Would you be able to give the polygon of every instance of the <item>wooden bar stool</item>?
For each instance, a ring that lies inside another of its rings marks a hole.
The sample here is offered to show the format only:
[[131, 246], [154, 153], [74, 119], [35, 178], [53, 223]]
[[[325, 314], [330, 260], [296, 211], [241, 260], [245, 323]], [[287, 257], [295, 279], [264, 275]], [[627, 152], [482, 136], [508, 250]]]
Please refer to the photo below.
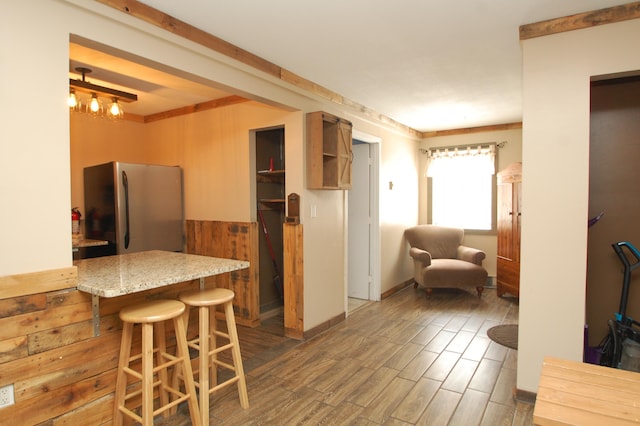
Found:
[[[188, 341], [189, 347], [199, 351], [199, 367], [197, 373], [194, 369], [194, 374], [198, 373], [198, 380], [196, 384], [199, 390], [199, 396], [200, 418], [203, 425], [209, 425], [209, 395], [226, 386], [237, 383], [240, 402], [242, 408], [248, 408], [249, 404], [241, 355], [232, 302], [234, 297], [234, 292], [224, 288], [212, 288], [214, 289], [197, 290], [181, 293], [178, 298], [188, 306], [184, 315], [185, 323], [189, 321], [189, 310], [191, 306], [199, 308], [199, 329], [197, 337]], [[220, 305], [224, 306], [225, 316], [228, 334], [216, 329], [215, 308]], [[217, 383], [217, 366], [225, 368], [234, 372], [234, 376], [221, 383]], [[231, 350], [233, 365], [221, 361], [217, 355], [224, 350]], [[217, 346], [217, 336], [228, 340], [228, 343]]]
[[[190, 378], [191, 368], [185, 330], [182, 316], [186, 306], [178, 300], [154, 300], [126, 307], [118, 313], [123, 323], [123, 329], [115, 392], [113, 421], [114, 425], [122, 425], [124, 414], [145, 426], [153, 425], [154, 416], [161, 413], [167, 418], [169, 409], [184, 401], [188, 401], [192, 424], [201, 425], [198, 411], [195, 384]], [[184, 393], [169, 383], [167, 368], [179, 366], [186, 372], [185, 387]], [[167, 354], [164, 321], [172, 319], [176, 333], [177, 355]], [[142, 350], [139, 355], [130, 356], [134, 323], [142, 326]], [[136, 414], [132, 409], [126, 406], [127, 400], [139, 401], [140, 397], [142, 402], [141, 415]], [[159, 407], [154, 410], [154, 390], [158, 387]], [[153, 346], [154, 332], [155, 331], [157, 349]], [[154, 352], [156, 356], [156, 364], [154, 367]], [[134, 379], [129, 384], [129, 375]]]

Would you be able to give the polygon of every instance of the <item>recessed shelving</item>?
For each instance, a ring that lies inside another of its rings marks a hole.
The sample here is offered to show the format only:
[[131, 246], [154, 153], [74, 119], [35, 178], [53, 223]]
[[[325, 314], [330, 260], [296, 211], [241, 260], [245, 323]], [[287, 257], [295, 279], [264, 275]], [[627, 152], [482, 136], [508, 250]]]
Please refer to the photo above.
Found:
[[268, 176], [284, 176], [285, 174], [285, 170], [261, 170], [257, 172], [259, 175]]
[[281, 276], [284, 270], [283, 257], [284, 250], [283, 239], [283, 226], [286, 208], [285, 173], [286, 166], [285, 159], [285, 152], [284, 127], [256, 131], [255, 144], [255, 170], [256, 188], [255, 199], [258, 212], [257, 218], [259, 233], [259, 261], [257, 267], [259, 274], [259, 281], [260, 311], [264, 312], [283, 305], [282, 290], [273, 279], [274, 275]]

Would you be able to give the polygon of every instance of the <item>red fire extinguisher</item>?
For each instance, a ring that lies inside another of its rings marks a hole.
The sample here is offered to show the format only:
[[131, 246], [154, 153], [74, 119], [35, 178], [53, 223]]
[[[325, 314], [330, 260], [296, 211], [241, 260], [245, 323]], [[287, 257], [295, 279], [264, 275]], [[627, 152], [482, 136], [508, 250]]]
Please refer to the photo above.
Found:
[[79, 222], [82, 215], [77, 207], [73, 207], [71, 211], [72, 225], [72, 234], [79, 234], [80, 232], [80, 224]]

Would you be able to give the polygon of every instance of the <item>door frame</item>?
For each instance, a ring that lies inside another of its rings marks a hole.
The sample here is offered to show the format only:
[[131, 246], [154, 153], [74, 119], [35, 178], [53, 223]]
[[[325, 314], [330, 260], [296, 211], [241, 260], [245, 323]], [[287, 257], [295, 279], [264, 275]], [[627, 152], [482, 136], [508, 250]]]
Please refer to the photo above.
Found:
[[[374, 301], [379, 301], [381, 300], [380, 237], [379, 194], [380, 189], [379, 178], [380, 156], [382, 138], [353, 129], [352, 138], [369, 144], [369, 152], [371, 164], [369, 170], [369, 203], [370, 219], [371, 223], [369, 239], [370, 243], [369, 260], [371, 279], [369, 290], [369, 300]], [[346, 285], [344, 291], [344, 295], [345, 311], [348, 317], [348, 299], [349, 281], [348, 272], [349, 262], [348, 255], [349, 239], [348, 224], [349, 220], [348, 211], [348, 191], [344, 191], [344, 204], [346, 212], [344, 216], [344, 224], [346, 232], [344, 234], [346, 251], [345, 249], [344, 276]]]

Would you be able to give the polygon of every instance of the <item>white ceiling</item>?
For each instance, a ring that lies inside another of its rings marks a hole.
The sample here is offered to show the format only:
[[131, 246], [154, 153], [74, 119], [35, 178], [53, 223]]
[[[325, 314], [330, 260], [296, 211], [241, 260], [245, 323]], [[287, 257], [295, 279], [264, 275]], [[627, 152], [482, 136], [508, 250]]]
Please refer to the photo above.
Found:
[[[521, 53], [519, 41], [519, 25], [627, 3], [619, 0], [420, 0], [325, 0], [321, 1], [281, 0], [262, 1], [250, 0], [140, 0], [148, 5], [231, 43], [288, 70], [419, 131], [433, 131], [518, 122], [522, 120]], [[226, 95], [213, 89], [205, 89], [183, 80], [156, 82], [155, 78], [174, 79], [153, 69], [138, 69], [135, 74], [138, 85], [125, 75], [127, 67], [120, 63], [115, 83], [113, 74], [103, 80], [118, 84], [119, 89], [142, 87], [138, 102], [128, 105], [126, 111], [146, 114], [169, 109]], [[114, 74], [108, 60], [101, 65], [99, 58], [88, 56], [90, 50], [71, 55], [71, 71], [78, 64], [97, 68], [93, 76], [99, 84], [100, 70]], [[145, 109], [144, 104], [154, 101], [164, 105]], [[182, 95], [170, 89], [173, 84], [183, 89]], [[145, 90], [142, 83], [153, 87], [157, 90]]]

